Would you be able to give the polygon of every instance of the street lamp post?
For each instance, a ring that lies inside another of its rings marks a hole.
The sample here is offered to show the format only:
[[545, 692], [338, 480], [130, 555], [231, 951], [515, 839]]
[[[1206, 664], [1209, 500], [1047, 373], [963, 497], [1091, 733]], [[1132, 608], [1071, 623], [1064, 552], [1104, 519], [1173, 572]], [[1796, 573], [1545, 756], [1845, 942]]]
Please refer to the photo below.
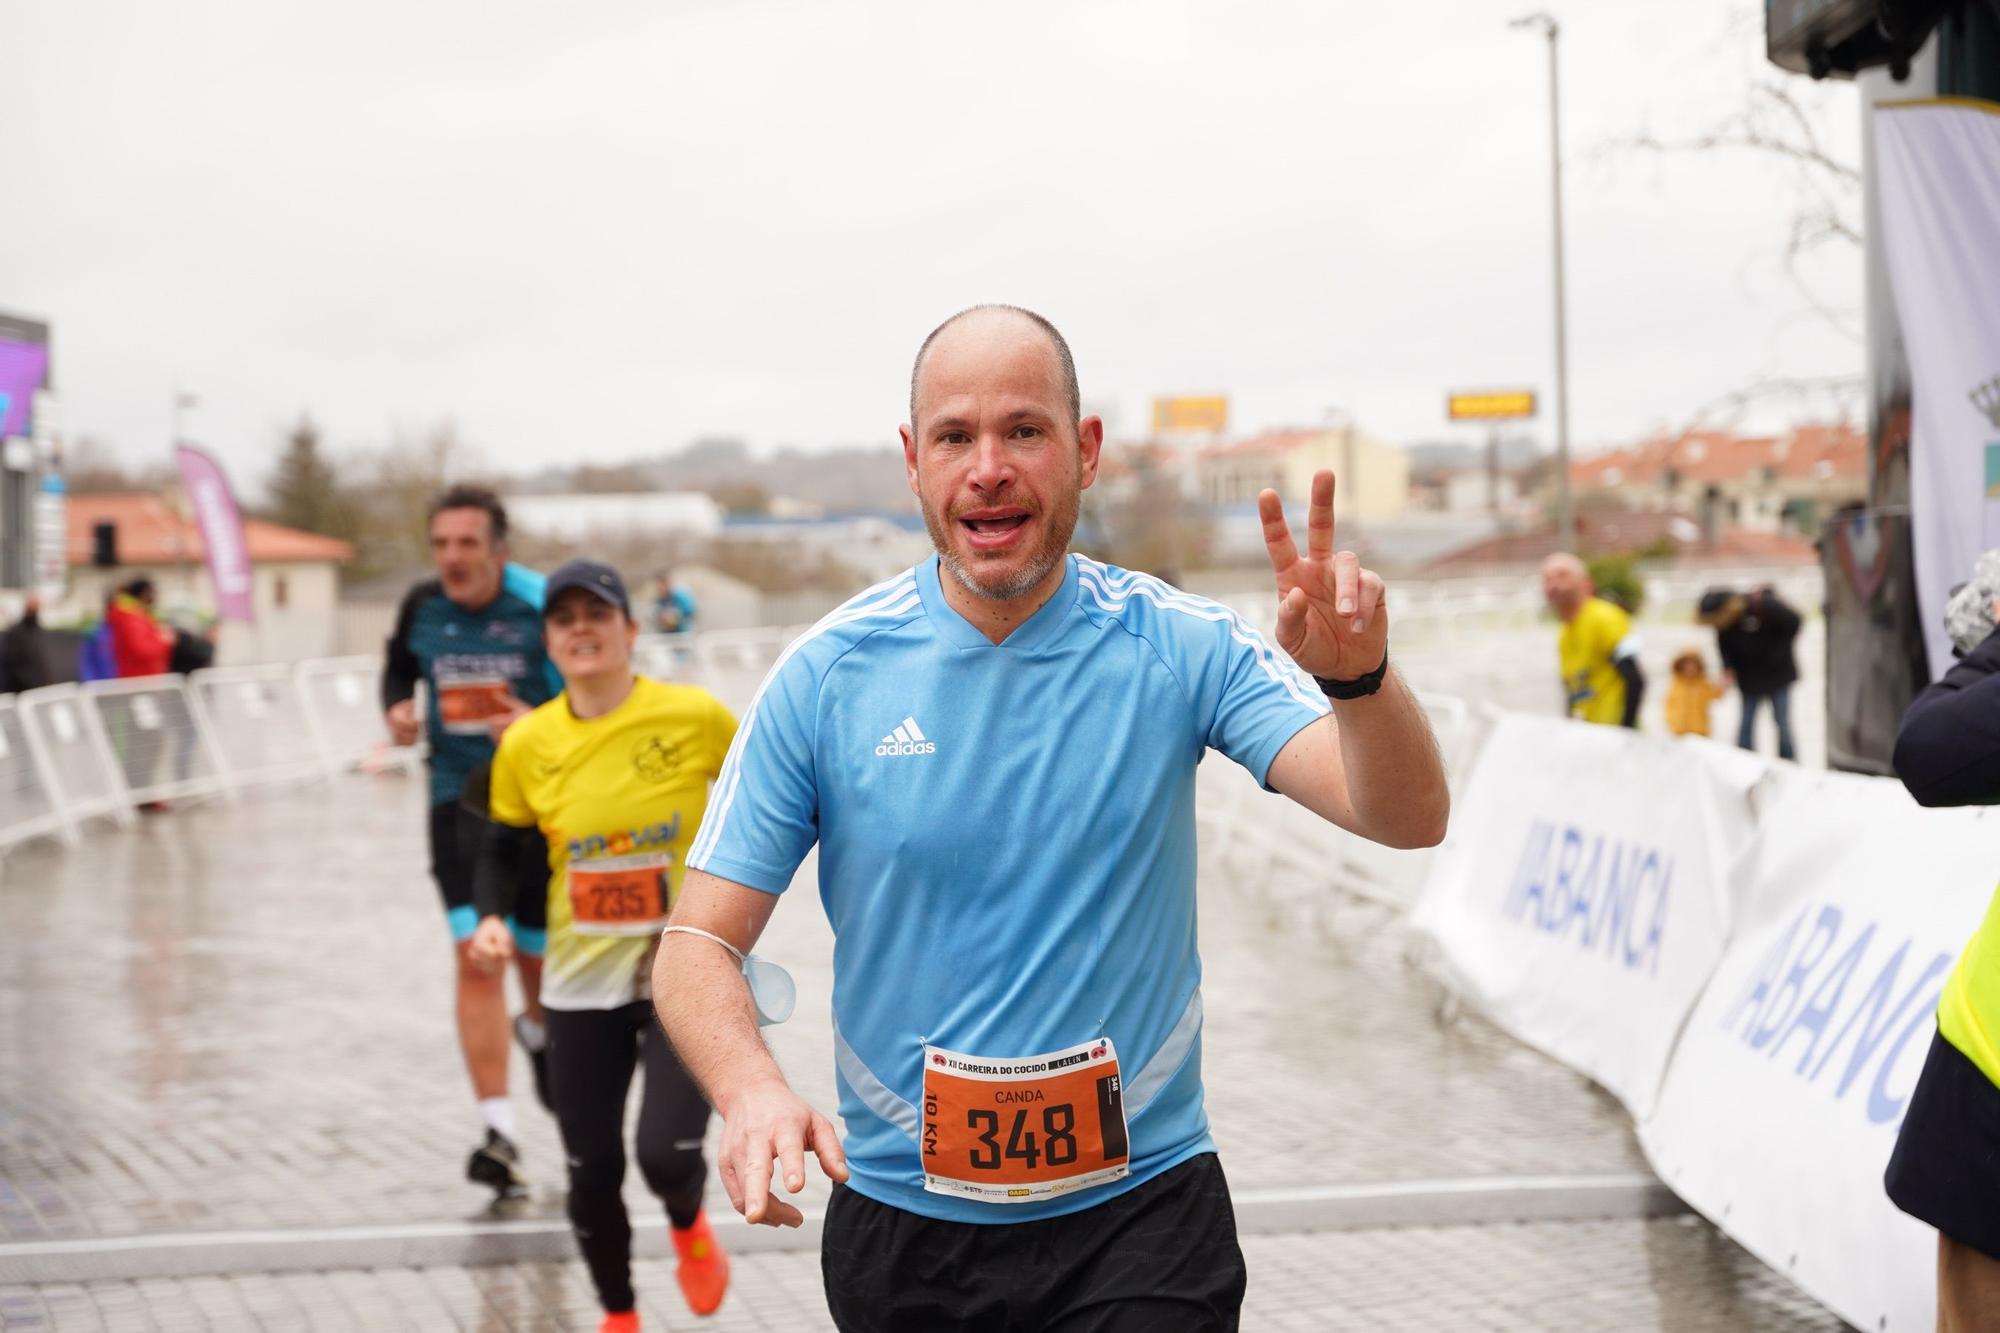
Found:
[[1553, 248], [1557, 457], [1558, 537], [1563, 550], [1574, 550], [1576, 543], [1575, 518], [1571, 499], [1568, 438], [1567, 361], [1565, 277], [1558, 69], [1557, 57], [1559, 25], [1553, 17], [1542, 11], [1511, 21], [1510, 28], [1539, 28], [1547, 37], [1549, 54], [1549, 80], [1550, 134], [1553, 194]]

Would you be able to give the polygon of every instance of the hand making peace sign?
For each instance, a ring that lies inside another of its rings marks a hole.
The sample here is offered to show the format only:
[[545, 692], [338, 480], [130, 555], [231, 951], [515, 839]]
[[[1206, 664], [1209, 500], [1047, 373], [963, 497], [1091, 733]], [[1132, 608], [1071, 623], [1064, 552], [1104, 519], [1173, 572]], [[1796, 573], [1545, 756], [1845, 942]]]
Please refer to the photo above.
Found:
[[1259, 496], [1259, 512], [1276, 579], [1279, 602], [1276, 641], [1306, 672], [1331, 680], [1351, 680], [1375, 671], [1385, 660], [1388, 624], [1383, 582], [1377, 574], [1362, 568], [1354, 551], [1335, 551], [1333, 507], [1335, 480], [1332, 470], [1320, 470], [1313, 478], [1308, 516], [1308, 550], [1302, 557], [1294, 543], [1277, 492], [1266, 488]]

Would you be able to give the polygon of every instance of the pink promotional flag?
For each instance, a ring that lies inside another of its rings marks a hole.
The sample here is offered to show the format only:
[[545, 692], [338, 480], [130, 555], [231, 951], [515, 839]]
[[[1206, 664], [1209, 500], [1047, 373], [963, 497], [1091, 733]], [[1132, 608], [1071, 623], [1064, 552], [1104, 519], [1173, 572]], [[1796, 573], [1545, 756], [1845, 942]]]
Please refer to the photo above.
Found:
[[191, 445], [176, 445], [176, 461], [184, 489], [203, 539], [207, 565], [214, 589], [219, 618], [254, 623], [252, 570], [239, 509], [221, 466], [205, 452]]

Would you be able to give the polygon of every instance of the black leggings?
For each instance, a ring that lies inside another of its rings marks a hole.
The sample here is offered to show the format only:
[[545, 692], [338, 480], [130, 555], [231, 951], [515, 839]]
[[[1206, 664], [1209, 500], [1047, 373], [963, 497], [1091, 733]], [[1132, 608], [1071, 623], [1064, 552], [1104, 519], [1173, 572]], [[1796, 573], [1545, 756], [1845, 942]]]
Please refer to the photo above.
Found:
[[662, 1200], [675, 1227], [692, 1225], [700, 1208], [707, 1171], [701, 1148], [711, 1108], [673, 1053], [649, 1002], [639, 1001], [611, 1010], [546, 1010], [550, 1092], [569, 1164], [568, 1214], [605, 1311], [630, 1311], [635, 1301], [630, 1279], [630, 1224], [621, 1195], [626, 1162], [623, 1134], [624, 1109], [635, 1065], [644, 1062], [644, 1078], [635, 1144], [640, 1169], [650, 1190]]

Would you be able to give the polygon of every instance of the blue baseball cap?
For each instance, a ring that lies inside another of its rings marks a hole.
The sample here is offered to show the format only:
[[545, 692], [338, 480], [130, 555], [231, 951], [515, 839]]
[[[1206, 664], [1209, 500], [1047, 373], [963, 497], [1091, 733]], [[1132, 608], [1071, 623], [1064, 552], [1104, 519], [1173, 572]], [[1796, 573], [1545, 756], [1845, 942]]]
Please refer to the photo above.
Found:
[[544, 593], [544, 609], [552, 607], [561, 594], [573, 589], [583, 589], [630, 617], [631, 613], [628, 594], [621, 577], [615, 569], [601, 562], [578, 559], [564, 564], [549, 576]]

